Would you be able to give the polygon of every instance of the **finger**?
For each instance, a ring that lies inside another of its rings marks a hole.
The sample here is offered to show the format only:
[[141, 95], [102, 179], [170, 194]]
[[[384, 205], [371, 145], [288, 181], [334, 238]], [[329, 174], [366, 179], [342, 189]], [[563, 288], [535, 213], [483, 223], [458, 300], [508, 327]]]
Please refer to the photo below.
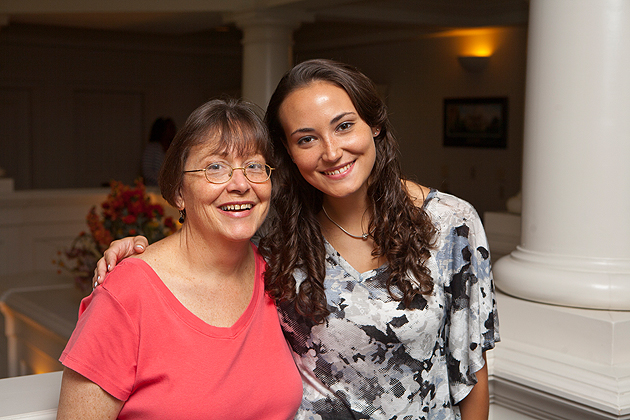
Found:
[[98, 260], [93, 279], [93, 283], [95, 287], [102, 283], [103, 280], [107, 272], [107, 270], [106, 263], [104, 258], [102, 258]]
[[148, 244], [148, 240], [144, 237], [138, 236], [136, 237], [126, 237], [112, 242], [109, 247], [104, 253], [104, 258], [107, 271], [111, 271], [115, 265], [125, 258], [132, 255], [142, 253]]
[[[120, 241], [114, 241], [110, 246], [104, 253], [103, 259], [105, 263], [107, 272], [111, 271], [116, 264], [126, 255], [129, 248], [128, 246], [124, 246], [124, 243], [121, 244]], [[119, 256], [119, 253], [122, 253], [122, 256]]]
[[148, 245], [148, 241], [146, 237], [142, 236], [137, 236], [135, 237], [134, 238], [134, 246], [133, 246], [135, 253], [143, 253], [146, 248]]

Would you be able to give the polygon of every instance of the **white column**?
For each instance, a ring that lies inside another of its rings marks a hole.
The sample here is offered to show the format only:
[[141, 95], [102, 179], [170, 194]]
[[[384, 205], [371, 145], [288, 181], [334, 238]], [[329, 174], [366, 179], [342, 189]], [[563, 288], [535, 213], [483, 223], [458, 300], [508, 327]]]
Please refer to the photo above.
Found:
[[630, 0], [530, 0], [530, 10], [525, 113], [522, 230], [521, 245], [513, 252], [496, 263], [494, 269], [497, 287], [508, 294], [534, 301], [576, 307], [630, 311]]
[[265, 109], [272, 93], [284, 73], [290, 69], [293, 64], [293, 31], [298, 28], [301, 22], [313, 19], [304, 13], [291, 11], [257, 11], [255, 12], [240, 13], [229, 17], [243, 30], [243, 69], [242, 94], [243, 98], [253, 102]]

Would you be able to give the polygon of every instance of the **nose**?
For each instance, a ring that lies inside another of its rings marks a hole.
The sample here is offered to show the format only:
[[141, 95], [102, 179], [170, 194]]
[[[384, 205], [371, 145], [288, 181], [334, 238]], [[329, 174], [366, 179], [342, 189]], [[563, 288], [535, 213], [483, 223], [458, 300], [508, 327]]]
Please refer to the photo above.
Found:
[[229, 192], [232, 192], [242, 194], [248, 191], [251, 186], [249, 182], [245, 176], [243, 168], [237, 168], [233, 170], [231, 179], [228, 182], [226, 187]]
[[324, 150], [322, 156], [323, 159], [329, 162], [334, 162], [340, 159], [343, 153], [336, 139], [330, 137], [323, 140]]

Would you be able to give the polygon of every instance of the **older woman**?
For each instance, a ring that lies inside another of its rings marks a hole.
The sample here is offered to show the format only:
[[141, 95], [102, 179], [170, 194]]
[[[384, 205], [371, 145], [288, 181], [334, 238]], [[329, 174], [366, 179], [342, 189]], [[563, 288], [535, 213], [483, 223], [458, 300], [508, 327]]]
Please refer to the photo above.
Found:
[[244, 102], [213, 100], [195, 110], [177, 135], [167, 154], [160, 180], [161, 193], [169, 203], [179, 209], [184, 219], [182, 227], [178, 232], [148, 247], [144, 253], [119, 264], [96, 290], [82, 302], [78, 324], [60, 360], [65, 365], [58, 412], [58, 419], [127, 418], [143, 419], [170, 418], [290, 419], [294, 417], [302, 396], [301, 380], [281, 331], [274, 302], [265, 294], [263, 281], [264, 261], [250, 240], [267, 216], [271, 191], [268, 134], [254, 108]]

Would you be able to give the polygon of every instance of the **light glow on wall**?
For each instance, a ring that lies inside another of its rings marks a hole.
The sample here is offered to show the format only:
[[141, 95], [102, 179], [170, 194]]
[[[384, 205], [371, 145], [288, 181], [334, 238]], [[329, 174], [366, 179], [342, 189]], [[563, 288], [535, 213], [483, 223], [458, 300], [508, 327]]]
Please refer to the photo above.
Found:
[[442, 32], [430, 35], [431, 37], [440, 38], [440, 37], [457, 39], [455, 48], [458, 56], [488, 57], [492, 55], [496, 49], [500, 41], [503, 28], [497, 27], [488, 27], [486, 28], [476, 28], [456, 29]]

